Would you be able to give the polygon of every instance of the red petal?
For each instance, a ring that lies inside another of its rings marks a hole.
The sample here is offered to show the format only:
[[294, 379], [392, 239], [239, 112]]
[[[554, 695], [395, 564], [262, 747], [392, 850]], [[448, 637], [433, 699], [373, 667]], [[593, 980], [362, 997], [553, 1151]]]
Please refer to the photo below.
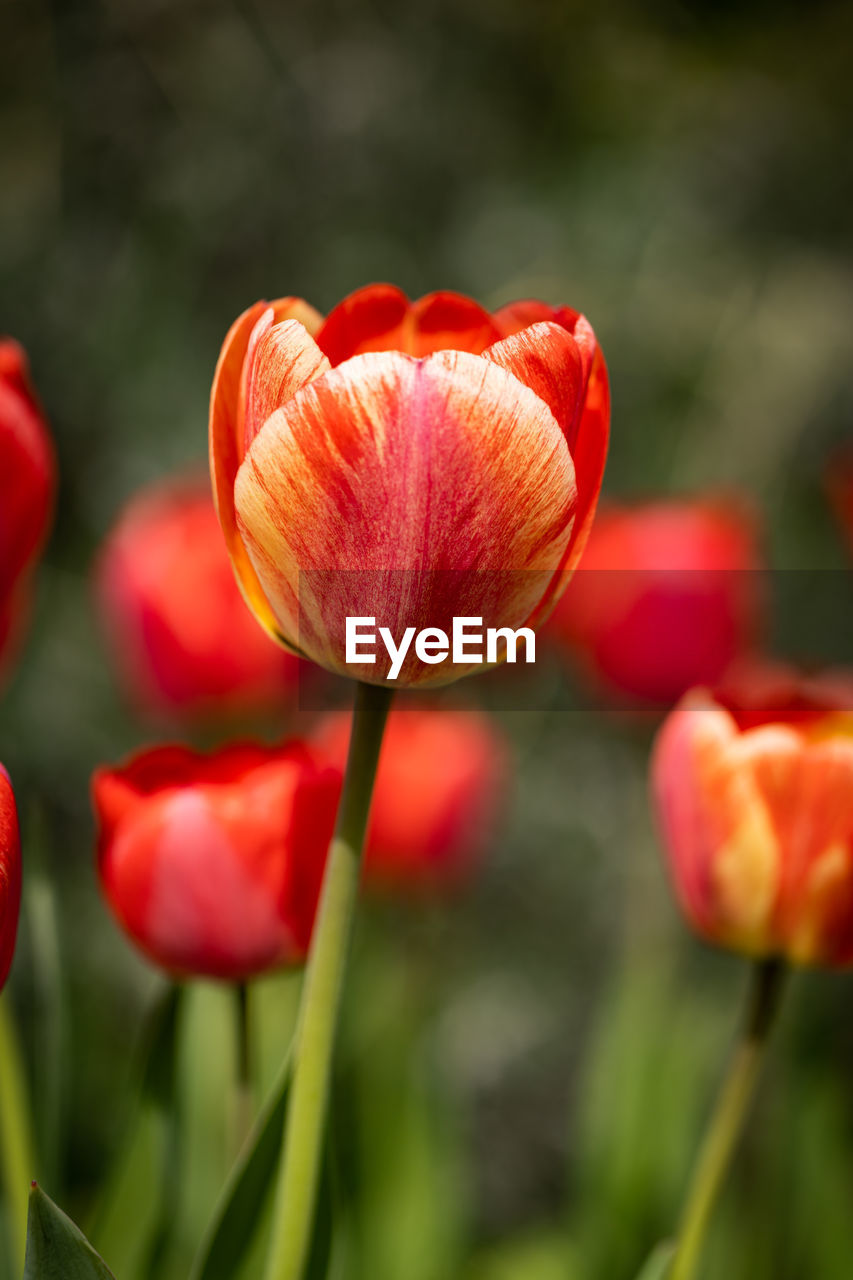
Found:
[[463, 295], [447, 291], [426, 295], [412, 305], [408, 322], [408, 344], [403, 349], [417, 356], [424, 356], [443, 349], [459, 350], [479, 354], [502, 336], [489, 313], [473, 300]]
[[564, 433], [571, 451], [582, 402], [584, 380], [579, 352], [574, 339], [561, 327], [553, 323], [536, 323], [490, 346], [483, 352], [483, 356], [511, 373], [532, 390], [547, 404]]
[[375, 284], [361, 289], [348, 296], [332, 310], [315, 336], [318, 345], [334, 367], [356, 354], [403, 348], [405, 323], [409, 312], [409, 302], [404, 293], [393, 285]]
[[10, 339], [0, 341], [0, 595], [8, 594], [36, 554], [46, 535], [52, 508], [55, 483], [55, 461], [52, 443], [30, 382], [26, 358], [20, 345]]
[[16, 806], [11, 782], [5, 769], [0, 764], [0, 990], [5, 983], [13, 958], [17, 933], [21, 891], [21, 858], [20, 839]]
[[421, 357], [443, 349], [461, 350], [478, 354], [503, 335], [487, 311], [469, 297], [448, 291], [432, 293], [411, 304], [401, 290], [389, 285], [371, 285], [349, 296], [330, 313], [323, 328], [317, 335], [317, 343], [335, 366], [357, 354], [393, 350]]

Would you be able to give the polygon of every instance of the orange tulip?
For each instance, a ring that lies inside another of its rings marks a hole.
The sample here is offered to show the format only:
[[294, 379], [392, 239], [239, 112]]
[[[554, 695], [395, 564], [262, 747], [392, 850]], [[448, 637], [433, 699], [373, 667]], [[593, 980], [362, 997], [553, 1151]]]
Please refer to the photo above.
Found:
[[[576, 312], [535, 302], [515, 303], [491, 315], [461, 294], [437, 293], [413, 303], [392, 286], [375, 285], [349, 296], [324, 320], [303, 301], [292, 298], [252, 306], [234, 323], [223, 345], [211, 395], [210, 440], [212, 478], [220, 521], [242, 591], [261, 622], [282, 644], [330, 669], [374, 683], [387, 683], [378, 665], [346, 663], [345, 618], [372, 615], [397, 638], [410, 626], [445, 628], [453, 617], [488, 617], [488, 626], [535, 626], [551, 609], [586, 540], [600, 489], [609, 425], [609, 391], [603, 358], [589, 323]], [[481, 663], [426, 665], [413, 657], [404, 664], [398, 684], [446, 683]]]
[[168, 714], [174, 719], [263, 709], [281, 700], [295, 687], [299, 663], [259, 629], [240, 594], [223, 544], [208, 486], [190, 480], [153, 485], [132, 499], [106, 539], [98, 561], [96, 579], [98, 603], [117, 669], [131, 700], [143, 711]]
[[671, 712], [660, 730], [652, 760], [652, 790], [670, 869], [682, 909], [693, 927], [706, 939], [759, 957], [782, 956], [796, 963], [844, 966], [853, 961], [853, 686], [849, 681], [801, 680], [784, 670], [757, 673], [747, 682], [712, 695], [696, 690]]
[[[474, 713], [408, 709], [390, 713], [374, 790], [365, 849], [364, 874], [365, 884], [403, 890], [426, 890], [461, 884], [479, 864], [493, 830], [508, 775], [507, 748], [496, 726], [487, 716]], [[312, 744], [320, 759], [344, 771], [352, 719], [346, 712], [327, 715], [312, 734]]]
[[12, 963], [17, 933], [21, 893], [21, 858], [20, 839], [16, 806], [11, 782], [5, 769], [0, 764], [0, 990], [4, 986]]

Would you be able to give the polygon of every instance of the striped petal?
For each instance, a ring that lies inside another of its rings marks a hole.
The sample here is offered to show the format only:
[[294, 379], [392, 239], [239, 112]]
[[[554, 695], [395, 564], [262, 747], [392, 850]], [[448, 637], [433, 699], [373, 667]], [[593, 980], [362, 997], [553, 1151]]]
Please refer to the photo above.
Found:
[[298, 320], [308, 332], [315, 332], [322, 322], [318, 313], [300, 298], [288, 297], [269, 304], [258, 302], [242, 313], [230, 328], [223, 345], [214, 376], [211, 393], [209, 427], [209, 452], [214, 499], [223, 533], [236, 576], [247, 602], [266, 629], [279, 638], [274, 618], [238, 534], [234, 510], [233, 492], [236, 475], [245, 452], [245, 427], [246, 393], [245, 362], [253, 330], [266, 311], [272, 310], [272, 320], [277, 322], [290, 318]]
[[[465, 353], [445, 350], [420, 361], [393, 352], [358, 356], [307, 386], [271, 417], [256, 438], [236, 478], [235, 503], [240, 534], [281, 631], [324, 666], [354, 674], [344, 663], [344, 621], [347, 616], [375, 616], [398, 637], [406, 626], [441, 626], [454, 616], [483, 616], [489, 625], [521, 625], [537, 605], [570, 540], [577, 498], [573, 464], [561, 430], [545, 401], [496, 364]], [[418, 662], [415, 678], [445, 680], [463, 674], [448, 662], [428, 670]], [[368, 665], [357, 675], [377, 679]]]
[[293, 318], [274, 324], [273, 313], [269, 308], [257, 323], [250, 338], [246, 368], [246, 404], [244, 438], [244, 453], [248, 449], [263, 425], [273, 412], [288, 400], [303, 386], [330, 369], [330, 363], [302, 323]]
[[534, 324], [488, 347], [483, 353], [484, 358], [507, 370], [532, 390], [547, 404], [564, 433], [570, 448], [583, 401], [584, 379], [580, 355], [574, 339], [565, 329], [555, 323], [543, 322]]

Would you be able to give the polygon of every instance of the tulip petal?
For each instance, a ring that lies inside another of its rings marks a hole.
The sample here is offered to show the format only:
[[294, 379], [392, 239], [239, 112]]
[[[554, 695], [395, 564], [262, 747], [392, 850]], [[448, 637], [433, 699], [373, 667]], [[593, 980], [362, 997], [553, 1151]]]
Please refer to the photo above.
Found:
[[408, 342], [404, 350], [420, 357], [441, 350], [450, 349], [479, 354], [501, 337], [501, 332], [487, 311], [473, 300], [463, 295], [447, 291], [442, 291], [426, 295], [411, 306], [408, 325]]
[[440, 350], [450, 349], [479, 354], [488, 346], [501, 338], [502, 332], [485, 309], [469, 297], [449, 291], [433, 292], [412, 304], [400, 290], [391, 285], [372, 285], [355, 292], [333, 309], [317, 337], [317, 342], [335, 367], [354, 355], [391, 350], [422, 357]]
[[257, 323], [251, 335], [247, 360], [247, 381], [244, 447], [246, 452], [268, 417], [303, 386], [330, 369], [330, 363], [306, 329], [299, 321], [291, 319], [275, 324], [272, 311], [268, 309]]
[[21, 858], [20, 837], [15, 799], [11, 782], [5, 768], [0, 764], [0, 990], [4, 986], [12, 963], [17, 933], [21, 893]]
[[329, 314], [316, 336], [317, 343], [334, 367], [357, 354], [403, 348], [405, 323], [409, 312], [409, 301], [401, 290], [389, 284], [374, 284], [358, 290], [341, 301]]
[[[245, 392], [244, 365], [251, 335], [255, 325], [268, 308], [266, 303], [258, 302], [241, 314], [229, 329], [218, 360], [211, 391], [209, 429], [210, 462], [214, 499], [223, 533], [238, 582], [250, 608], [270, 633], [281, 641], [274, 618], [238, 534], [234, 510], [234, 481], [245, 451]], [[287, 297], [270, 304], [275, 322], [291, 318], [298, 320], [308, 332], [313, 332], [322, 324], [319, 314], [300, 298]]]
[[[493, 363], [465, 353], [444, 351], [420, 361], [393, 352], [358, 356], [304, 388], [266, 422], [240, 469], [235, 486], [236, 519], [249, 556], [282, 631], [322, 664], [354, 675], [342, 662], [345, 617], [374, 613], [398, 636], [407, 625], [426, 626], [424, 589], [413, 582], [412, 573], [448, 573], [443, 597], [430, 601], [431, 626], [440, 617], [486, 614], [483, 578], [492, 575], [489, 625], [521, 625], [537, 602], [570, 541], [577, 496], [573, 464], [561, 430], [549, 408], [534, 392]], [[513, 588], [495, 591], [497, 571], [516, 571]], [[436, 681], [460, 675], [450, 662], [429, 669]], [[338, 575], [315, 591], [305, 570]], [[487, 571], [475, 587], [478, 569]], [[456, 592], [448, 582], [455, 572]]]
[[[771, 926], [779, 879], [780, 852], [764, 799], [750, 770], [740, 767], [736, 755], [739, 741], [736, 724], [723, 708], [689, 703], [674, 711], [665, 723], [655, 745], [652, 763], [652, 783], [674, 880], [683, 909], [698, 931], [711, 940], [725, 941], [759, 955], [772, 950]], [[781, 744], [774, 740], [771, 749], [784, 750], [790, 745], [786, 737]]]
[[55, 483], [55, 462], [52, 444], [30, 380], [27, 360], [22, 348], [13, 339], [2, 339], [0, 343], [0, 596], [9, 595], [19, 577], [29, 566], [45, 538], [53, 502]]
[[566, 436], [570, 449], [582, 403], [584, 380], [579, 352], [573, 337], [561, 326], [548, 322], [534, 324], [488, 347], [483, 353], [483, 357], [511, 373], [532, 390], [547, 404]]

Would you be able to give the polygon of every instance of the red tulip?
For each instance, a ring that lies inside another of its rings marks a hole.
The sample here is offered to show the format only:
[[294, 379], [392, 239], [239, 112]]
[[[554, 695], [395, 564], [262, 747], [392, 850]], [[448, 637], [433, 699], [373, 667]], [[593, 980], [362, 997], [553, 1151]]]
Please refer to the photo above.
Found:
[[[492, 627], [537, 625], [554, 603], [587, 538], [601, 483], [609, 424], [609, 393], [604, 361], [588, 321], [572, 310], [518, 302], [491, 315], [462, 295], [438, 292], [412, 304], [397, 288], [376, 284], [349, 296], [324, 320], [302, 301], [291, 298], [252, 306], [236, 321], [226, 337], [213, 383], [210, 423], [211, 468], [220, 521], [242, 590], [259, 619], [282, 644], [329, 668], [373, 683], [387, 683], [379, 664], [346, 663], [345, 617], [373, 616], [399, 640], [407, 627], [448, 629], [452, 617], [484, 617]], [[410, 655], [398, 684], [444, 683], [482, 664], [461, 662], [430, 666]]]
[[656, 703], [672, 703], [693, 686], [716, 683], [733, 662], [750, 650], [757, 637], [761, 616], [760, 560], [755, 523], [741, 505], [705, 499], [678, 499], [631, 507], [608, 506], [600, 512], [577, 574], [555, 613], [549, 631], [564, 644], [597, 685], [616, 694]]
[[299, 661], [276, 646], [258, 627], [241, 596], [223, 543], [207, 485], [185, 481], [155, 485], [130, 501], [106, 541], [97, 566], [97, 595], [117, 667], [131, 700], [142, 709], [181, 716], [264, 709], [294, 688]]
[[[477, 713], [403, 710], [390, 714], [376, 781], [365, 852], [365, 879], [368, 884], [404, 889], [432, 888], [462, 882], [478, 864], [492, 834], [509, 771], [505, 743], [490, 719]], [[351, 720], [347, 712], [328, 715], [316, 729], [312, 743], [321, 758], [342, 771], [346, 760]]]
[[0, 764], [0, 990], [5, 985], [11, 966], [15, 947], [21, 896], [21, 848], [16, 806], [11, 782], [5, 769]]
[[98, 823], [98, 868], [105, 897], [123, 928], [147, 956], [174, 974], [242, 980], [280, 966], [301, 963], [307, 951], [339, 794], [340, 774], [317, 764], [304, 746], [292, 744], [275, 749], [252, 745], [229, 746], [210, 756], [168, 745], [139, 754], [122, 767], [98, 769], [93, 778], [93, 801]]
[[682, 909], [693, 927], [706, 939], [756, 956], [783, 956], [796, 963], [844, 966], [853, 960], [853, 681], [798, 680], [783, 669], [760, 673], [740, 688], [735, 684], [717, 694], [691, 693], [667, 718], [659, 734], [652, 761], [652, 790], [670, 869]]
[[17, 633], [21, 610], [27, 599], [27, 577], [46, 536], [52, 512], [55, 483], [55, 458], [43, 415], [31, 386], [26, 358], [20, 346], [11, 339], [0, 339], [0, 657], [6, 642]]

